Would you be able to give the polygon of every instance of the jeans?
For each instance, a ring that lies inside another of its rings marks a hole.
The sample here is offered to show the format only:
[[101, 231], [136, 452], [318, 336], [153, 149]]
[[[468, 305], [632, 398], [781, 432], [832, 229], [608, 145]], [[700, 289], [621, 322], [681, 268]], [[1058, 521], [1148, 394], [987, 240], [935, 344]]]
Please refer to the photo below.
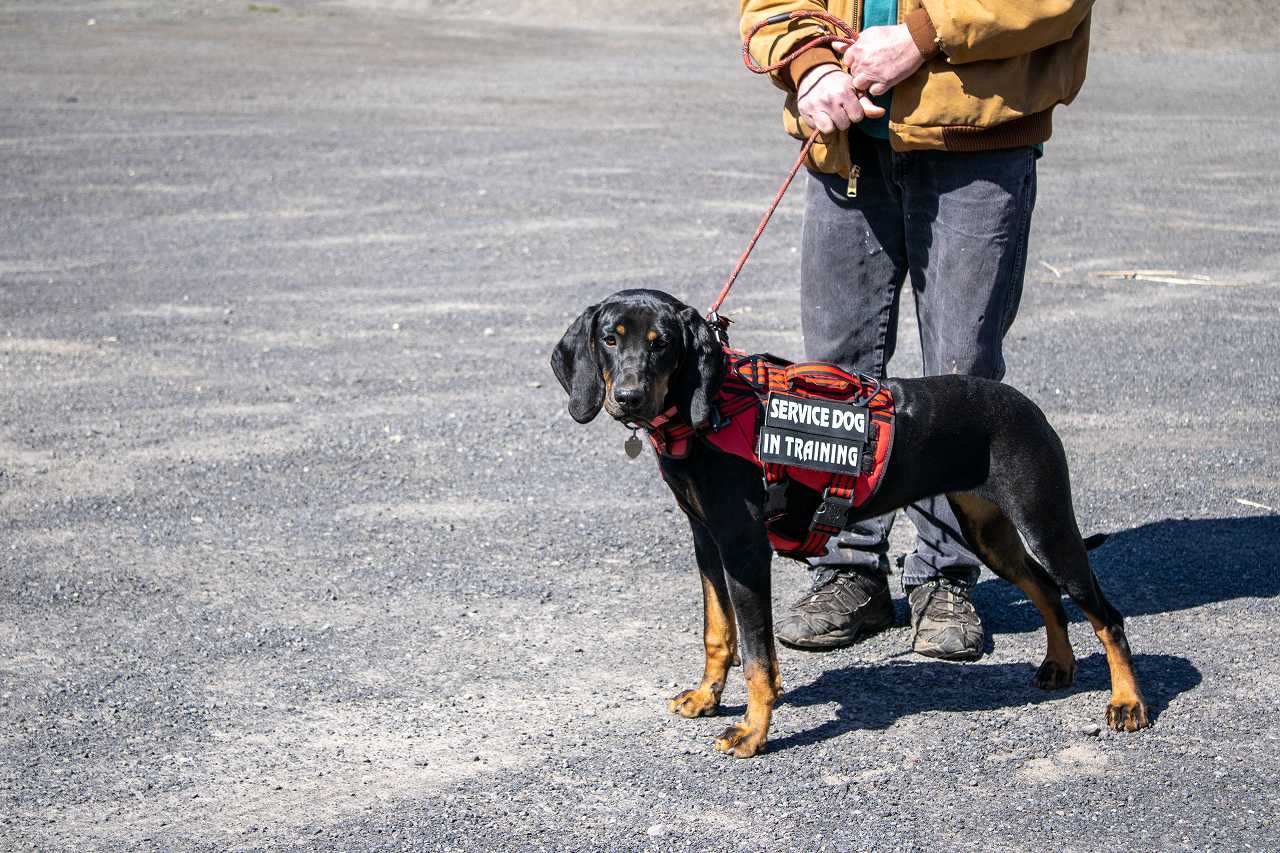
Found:
[[[854, 128], [849, 131], [854, 161], [860, 168], [855, 197], [848, 197], [846, 181], [837, 175], [810, 174], [807, 185], [801, 256], [802, 326], [807, 358], [883, 377], [895, 350], [901, 286], [909, 276], [918, 319], [925, 375], [960, 373], [1000, 380], [1005, 372], [1001, 341], [1015, 318], [1022, 290], [1031, 215], [1035, 203], [1037, 150], [1026, 147], [974, 153], [935, 151], [893, 152], [887, 141], [871, 138]], [[970, 583], [976, 581], [981, 562], [964, 544], [946, 498], [938, 495], [905, 508], [918, 533], [916, 550], [904, 560], [903, 583], [908, 588], [943, 574]], [[827, 554], [812, 561], [816, 565], [844, 565], [887, 572], [888, 535], [893, 513], [862, 522], [830, 541]]]

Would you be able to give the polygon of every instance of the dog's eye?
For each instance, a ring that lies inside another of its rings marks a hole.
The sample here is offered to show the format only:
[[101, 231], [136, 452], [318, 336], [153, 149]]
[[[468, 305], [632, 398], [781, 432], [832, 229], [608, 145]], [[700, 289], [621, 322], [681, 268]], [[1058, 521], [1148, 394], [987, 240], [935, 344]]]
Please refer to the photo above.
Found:
[[606, 346], [612, 347], [616, 346], [617, 340], [614, 335], [609, 335], [604, 338], [604, 342]]

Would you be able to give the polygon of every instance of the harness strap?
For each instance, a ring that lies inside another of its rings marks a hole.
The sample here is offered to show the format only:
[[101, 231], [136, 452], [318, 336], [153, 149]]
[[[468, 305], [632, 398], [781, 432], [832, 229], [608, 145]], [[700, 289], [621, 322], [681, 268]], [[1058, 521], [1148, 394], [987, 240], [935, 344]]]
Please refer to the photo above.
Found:
[[[772, 547], [780, 555], [800, 560], [825, 554], [830, 537], [845, 530], [854, 509], [870, 500], [877, 490], [892, 443], [894, 402], [890, 393], [876, 378], [846, 372], [836, 366], [822, 363], [795, 364], [768, 354], [749, 355], [725, 348], [729, 366], [715, 400], [711, 426], [698, 431], [679, 420], [676, 407], [668, 408], [649, 424], [649, 437], [657, 452], [672, 459], [688, 456], [692, 439], [700, 435], [718, 451], [735, 455], [759, 466], [765, 487], [764, 521]], [[781, 392], [826, 399], [843, 400], [867, 407], [871, 415], [858, 473], [829, 473], [760, 461], [756, 444], [764, 400], [770, 392]], [[821, 491], [822, 499], [807, 525], [788, 512], [788, 497], [794, 484]], [[794, 537], [806, 525], [809, 530], [799, 538]]]

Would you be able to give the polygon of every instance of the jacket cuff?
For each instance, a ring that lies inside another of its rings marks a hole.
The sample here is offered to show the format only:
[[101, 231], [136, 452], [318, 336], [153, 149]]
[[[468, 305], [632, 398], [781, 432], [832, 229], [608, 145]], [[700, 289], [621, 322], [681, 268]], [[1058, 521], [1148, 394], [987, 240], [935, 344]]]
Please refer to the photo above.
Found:
[[805, 74], [814, 67], [824, 64], [841, 64], [840, 57], [826, 45], [811, 48], [803, 52], [790, 62], [784, 71], [790, 79], [790, 89], [796, 90]]
[[920, 7], [907, 14], [903, 19], [915, 44], [924, 58], [928, 60], [941, 51], [937, 41], [938, 35], [936, 29], [925, 7]]

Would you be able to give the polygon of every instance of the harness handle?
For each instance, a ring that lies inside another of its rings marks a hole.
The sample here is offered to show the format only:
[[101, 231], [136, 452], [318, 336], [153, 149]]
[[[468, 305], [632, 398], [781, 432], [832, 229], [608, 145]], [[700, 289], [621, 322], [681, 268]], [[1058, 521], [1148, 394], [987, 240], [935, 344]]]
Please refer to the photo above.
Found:
[[879, 394], [882, 388], [881, 380], [868, 374], [857, 371], [850, 372], [859, 381], [855, 382], [840, 377], [820, 378], [805, 374], [802, 370], [809, 365], [797, 364], [789, 368], [786, 380], [787, 388], [792, 389], [799, 388], [822, 396], [826, 394], [843, 394], [851, 404], [871, 407], [872, 402]]

